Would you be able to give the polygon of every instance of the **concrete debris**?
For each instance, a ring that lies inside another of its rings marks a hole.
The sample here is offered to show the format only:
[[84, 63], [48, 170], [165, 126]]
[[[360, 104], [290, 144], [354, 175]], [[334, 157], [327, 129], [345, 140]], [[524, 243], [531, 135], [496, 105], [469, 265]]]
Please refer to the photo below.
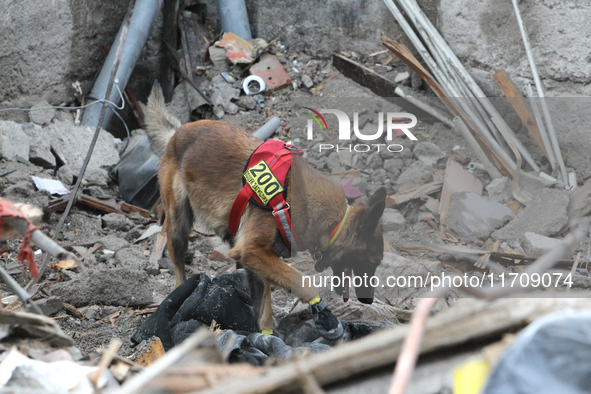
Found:
[[492, 180], [486, 187], [488, 193], [489, 199], [504, 204], [514, 199], [511, 190], [511, 180], [506, 177], [500, 177]]
[[45, 316], [53, 316], [64, 308], [62, 300], [58, 297], [53, 296], [41, 299], [35, 302], [36, 304], [41, 310]]
[[153, 302], [152, 292], [148, 285], [148, 276], [146, 272], [140, 270], [128, 268], [116, 268], [112, 269], [90, 269], [83, 272], [70, 281], [54, 284], [50, 289], [50, 294], [60, 297], [63, 301], [78, 307], [97, 304], [117, 306], [145, 306]]
[[464, 242], [471, 242], [477, 239], [485, 239], [496, 229], [500, 227], [513, 218], [514, 212], [505, 206], [494, 201], [490, 201], [483, 198], [477, 194], [472, 192], [461, 192], [456, 193], [452, 196], [449, 214], [447, 217], [447, 224], [449, 228], [458, 238]]
[[[99, 239], [98, 243], [102, 244], [105, 249], [110, 250], [116, 252], [130, 245], [129, 242], [122, 238], [113, 234], [110, 234], [106, 236]], [[121, 214], [117, 216], [122, 216]]]
[[439, 160], [446, 157], [446, 154], [436, 145], [432, 143], [428, 142], [421, 142], [416, 145], [413, 151], [414, 156], [422, 162], [428, 165], [435, 166]]
[[495, 240], [508, 241], [519, 239], [525, 232], [534, 232], [542, 235], [549, 236], [557, 234], [568, 222], [567, 208], [569, 203], [569, 194], [562, 190], [544, 188], [539, 190], [537, 194], [533, 195], [529, 193], [533, 198], [531, 202], [510, 222], [504, 227], [494, 232], [492, 236]]
[[251, 96], [240, 96], [236, 104], [240, 107], [248, 110], [252, 110], [256, 108], [257, 107], [257, 103], [255, 99]]
[[528, 257], [538, 258], [552, 249], [560, 242], [560, 240], [548, 237], [531, 232], [526, 232], [522, 238], [520, 244], [523, 249]]
[[120, 214], [114, 213], [110, 213], [102, 216], [102, 223], [103, 227], [114, 230], [123, 231], [128, 231], [134, 226], [133, 222], [128, 219], [124, 216]]
[[403, 230], [405, 226], [406, 221], [403, 215], [397, 210], [390, 208], [386, 208], [382, 216], [381, 222], [382, 232], [396, 231]]
[[209, 92], [211, 97], [212, 104], [215, 106], [225, 106], [229, 104], [233, 100], [237, 100], [240, 95], [240, 90], [232, 87], [229, 83], [219, 83], [210, 88]]
[[448, 160], [444, 177], [443, 187], [440, 201], [439, 212], [442, 224], [446, 223], [446, 219], [450, 210], [452, 197], [455, 193], [469, 191], [473, 192], [480, 196], [482, 195], [483, 185], [482, 181], [465, 169], [457, 162], [450, 157]]
[[408, 72], [403, 72], [399, 73], [395, 76], [394, 81], [396, 83], [402, 83], [406, 81], [410, 78], [410, 73]]
[[6, 160], [11, 161], [29, 161], [30, 138], [22, 129], [21, 125], [11, 121], [0, 121], [0, 156]]
[[31, 111], [29, 111], [29, 117], [30, 121], [40, 126], [47, 125], [53, 120], [56, 114], [55, 108], [46, 108], [52, 106], [46, 100], [42, 100], [37, 103], [31, 107]]
[[433, 175], [434, 169], [429, 165], [421, 161], [416, 161], [410, 165], [407, 169], [405, 169], [395, 182], [396, 185], [401, 185], [408, 182], [417, 180], [418, 184], [422, 184], [430, 182], [433, 180]]
[[51, 143], [43, 134], [41, 126], [33, 123], [22, 124], [22, 131], [29, 136], [30, 140], [29, 161], [33, 164], [47, 168], [52, 168], [56, 166], [56, 159], [51, 150]]
[[303, 85], [308, 89], [313, 87], [314, 86], [314, 82], [312, 81], [311, 77], [307, 75], [303, 75], [301, 79]]

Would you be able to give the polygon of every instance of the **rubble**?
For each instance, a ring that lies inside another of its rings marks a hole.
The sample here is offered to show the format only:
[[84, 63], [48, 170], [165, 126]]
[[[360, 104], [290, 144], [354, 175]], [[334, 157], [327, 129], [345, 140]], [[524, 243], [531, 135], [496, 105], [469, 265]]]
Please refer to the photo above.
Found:
[[123, 215], [116, 213], [108, 213], [110, 214], [103, 215], [101, 219], [103, 227], [114, 230], [123, 231], [128, 231], [134, 226], [133, 222], [128, 219]]
[[404, 229], [406, 222], [404, 216], [394, 209], [390, 208], [386, 208], [383, 213], [381, 221], [382, 231], [384, 232], [395, 231], [399, 231]]
[[22, 129], [21, 125], [11, 121], [0, 121], [0, 156], [6, 160], [26, 162], [29, 160], [30, 138]]
[[554, 235], [561, 231], [568, 223], [567, 208], [570, 200], [568, 194], [560, 190], [542, 188], [533, 197], [532, 201], [522, 210], [518, 213], [514, 219], [506, 225], [492, 233], [492, 238], [504, 241], [510, 241], [518, 239], [527, 232], [534, 232], [541, 235], [548, 236]]
[[500, 178], [494, 179], [485, 187], [487, 191], [488, 195], [490, 199], [502, 204], [509, 202], [513, 199], [511, 188], [511, 181], [506, 177], [502, 177]]
[[459, 192], [452, 195], [450, 210], [447, 219], [447, 224], [450, 230], [461, 240], [465, 242], [471, 242], [477, 239], [485, 239], [496, 229], [500, 227], [513, 218], [514, 212], [503, 205], [496, 202], [487, 200], [473, 192]]
[[117, 306], [146, 306], [153, 302], [152, 292], [148, 286], [148, 275], [143, 271], [130, 268], [115, 268], [111, 269], [89, 269], [77, 275], [70, 281], [54, 284], [50, 289], [50, 293], [62, 299], [62, 300], [77, 307], [82, 306], [99, 304]]
[[435, 166], [439, 160], [446, 157], [446, 154], [436, 145], [432, 143], [428, 142], [422, 142], [415, 145], [413, 152], [414, 156], [422, 162], [428, 165]]
[[31, 111], [29, 113], [29, 117], [30, 121], [40, 126], [47, 125], [53, 120], [56, 114], [56, 110], [53, 108], [51, 108], [51, 104], [44, 100], [37, 103], [31, 107]]
[[523, 236], [520, 241], [520, 245], [528, 256], [536, 258], [540, 257], [546, 253], [554, 248], [560, 241], [560, 240], [548, 237], [531, 232], [525, 232]]

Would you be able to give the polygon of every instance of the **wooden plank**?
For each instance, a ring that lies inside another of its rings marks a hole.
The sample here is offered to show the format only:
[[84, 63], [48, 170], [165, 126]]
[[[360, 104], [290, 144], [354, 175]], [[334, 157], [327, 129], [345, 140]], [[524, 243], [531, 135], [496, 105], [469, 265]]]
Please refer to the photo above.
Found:
[[149, 218], [150, 214], [151, 213], [147, 210], [124, 202], [121, 205], [121, 210], [128, 213], [135, 212], [139, 213], [142, 217]]
[[79, 200], [82, 204], [101, 211], [111, 213], [117, 213], [129, 217], [129, 214], [122, 211], [93, 197], [86, 195], [82, 194]]
[[536, 121], [525, 101], [509, 77], [504, 70], [500, 70], [493, 75], [496, 82], [503, 92], [534, 139], [546, 157], [548, 158], [548, 154], [544, 145], [542, 137]]
[[[462, 298], [451, 308], [439, 313], [427, 322], [423, 340], [421, 344], [421, 354], [447, 349], [455, 349], [460, 345], [478, 340], [497, 338], [505, 332], [512, 332], [525, 326], [537, 318], [552, 312], [567, 310], [584, 310], [591, 307], [591, 300], [586, 298], [540, 298], [549, 296], [546, 292], [530, 293], [531, 298], [510, 298], [491, 301]], [[314, 377], [321, 386], [347, 379], [354, 375], [374, 370], [395, 363], [410, 327], [402, 325], [389, 330], [378, 332], [365, 338], [343, 344], [332, 350], [309, 356], [302, 362], [295, 361], [284, 366], [269, 369], [263, 376], [231, 379], [224, 380], [214, 387], [201, 391], [201, 394], [225, 393], [244, 394], [283, 392], [298, 382], [300, 371]]]

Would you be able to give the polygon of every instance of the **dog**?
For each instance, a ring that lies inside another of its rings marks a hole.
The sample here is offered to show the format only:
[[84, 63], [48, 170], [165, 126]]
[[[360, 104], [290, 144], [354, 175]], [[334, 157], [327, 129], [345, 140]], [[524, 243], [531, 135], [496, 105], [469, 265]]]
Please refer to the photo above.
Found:
[[[243, 187], [242, 177], [249, 157], [263, 142], [244, 131], [225, 122], [204, 120], [181, 125], [179, 120], [168, 114], [161, 88], [156, 82], [148, 99], [146, 118], [146, 128], [153, 152], [160, 157], [159, 182], [164, 215], [163, 228], [167, 237], [167, 250], [174, 263], [177, 287], [186, 280], [184, 264], [190, 230], [196, 219], [231, 245], [229, 256], [263, 281], [262, 302], [255, 308], [262, 333], [272, 333], [273, 327], [271, 285], [276, 285], [294, 293], [304, 303], [308, 303], [316, 326], [320, 334], [327, 339], [339, 338], [343, 333], [342, 323], [331, 313], [313, 285], [303, 280], [303, 274], [280, 259], [289, 256], [289, 250], [271, 212], [249, 203], [242, 215], [237, 233], [233, 236], [229, 229], [230, 214], [237, 195]], [[373, 276], [383, 257], [383, 240], [379, 223], [385, 207], [386, 191], [382, 186], [366, 201], [355, 201], [349, 209], [343, 189], [313, 168], [297, 155], [293, 155], [290, 169], [285, 182], [286, 200], [290, 207], [298, 207], [298, 212], [291, 212], [293, 228], [303, 247], [321, 257], [315, 267], [321, 271], [331, 266], [334, 275], [349, 274]], [[356, 288], [357, 299], [368, 304], [373, 302], [374, 288], [370, 286]], [[343, 294], [347, 293], [347, 286], [341, 286], [336, 292]], [[335, 240], [330, 237], [338, 225], [340, 229]]]

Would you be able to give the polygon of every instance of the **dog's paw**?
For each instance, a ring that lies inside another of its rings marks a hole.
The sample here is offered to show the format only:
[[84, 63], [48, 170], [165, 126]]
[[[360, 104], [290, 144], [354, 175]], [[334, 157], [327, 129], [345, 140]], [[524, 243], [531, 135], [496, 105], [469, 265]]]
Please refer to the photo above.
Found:
[[322, 337], [328, 340], [335, 340], [341, 338], [344, 332], [344, 328], [342, 322], [329, 310], [325, 301], [321, 299], [321, 301], [308, 307], [311, 313], [317, 330]]

